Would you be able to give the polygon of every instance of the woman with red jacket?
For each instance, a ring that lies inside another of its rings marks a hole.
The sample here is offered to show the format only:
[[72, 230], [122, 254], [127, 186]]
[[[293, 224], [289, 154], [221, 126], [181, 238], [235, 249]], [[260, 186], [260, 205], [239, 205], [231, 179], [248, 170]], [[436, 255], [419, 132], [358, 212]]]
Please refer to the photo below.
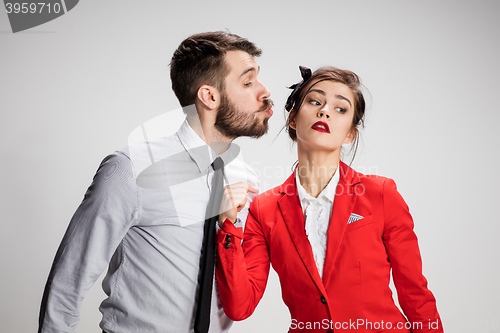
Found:
[[[298, 164], [294, 172], [282, 185], [261, 194], [252, 202], [243, 236], [241, 229], [234, 226], [236, 211], [244, 205], [248, 188], [244, 185], [226, 188], [223, 205], [231, 201], [238, 203], [219, 216], [220, 229], [217, 236], [218, 257], [217, 274], [218, 286], [221, 302], [228, 317], [234, 320], [243, 320], [252, 314], [264, 292], [271, 263], [279, 276], [283, 299], [291, 314], [290, 332], [443, 332], [435, 300], [422, 273], [421, 258], [411, 215], [393, 180], [383, 177], [358, 173], [342, 162], [340, 156], [342, 145], [357, 142], [358, 126], [363, 125], [365, 103], [358, 76], [353, 72], [332, 67], [323, 67], [312, 73], [309, 68], [301, 67], [303, 80], [294, 86], [285, 108], [290, 112], [287, 122], [289, 136], [297, 143]], [[403, 315], [395, 305], [389, 285], [391, 270]]]

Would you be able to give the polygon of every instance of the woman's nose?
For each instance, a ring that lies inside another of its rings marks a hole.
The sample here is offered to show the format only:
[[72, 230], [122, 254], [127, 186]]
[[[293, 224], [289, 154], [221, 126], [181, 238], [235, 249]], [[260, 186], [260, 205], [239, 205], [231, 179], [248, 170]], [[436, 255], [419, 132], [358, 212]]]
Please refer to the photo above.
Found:
[[321, 119], [324, 116], [326, 116], [327, 119], [330, 118], [330, 113], [327, 109], [325, 105], [325, 108], [321, 109], [318, 113], [318, 115]]

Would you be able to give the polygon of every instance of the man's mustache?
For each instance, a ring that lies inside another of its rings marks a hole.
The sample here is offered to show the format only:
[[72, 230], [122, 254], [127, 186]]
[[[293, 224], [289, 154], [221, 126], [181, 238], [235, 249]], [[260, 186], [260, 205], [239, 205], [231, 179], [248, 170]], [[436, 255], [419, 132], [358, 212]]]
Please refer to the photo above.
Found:
[[266, 110], [273, 107], [274, 106], [274, 102], [270, 99], [266, 99], [263, 101], [263, 105], [257, 112], [267, 111]]

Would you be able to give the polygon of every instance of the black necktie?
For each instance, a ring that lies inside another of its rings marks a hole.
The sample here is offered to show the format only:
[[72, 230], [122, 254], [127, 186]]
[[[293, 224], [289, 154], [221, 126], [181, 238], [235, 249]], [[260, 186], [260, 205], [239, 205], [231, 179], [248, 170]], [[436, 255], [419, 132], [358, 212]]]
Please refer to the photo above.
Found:
[[200, 262], [199, 283], [197, 308], [194, 327], [195, 333], [207, 333], [209, 329], [212, 290], [214, 270], [215, 254], [215, 227], [218, 216], [224, 188], [223, 183], [224, 163], [220, 157], [217, 157], [212, 164], [214, 170], [214, 174], [212, 184], [212, 189], [209, 200], [206, 213], [206, 218], [204, 226], [204, 235]]

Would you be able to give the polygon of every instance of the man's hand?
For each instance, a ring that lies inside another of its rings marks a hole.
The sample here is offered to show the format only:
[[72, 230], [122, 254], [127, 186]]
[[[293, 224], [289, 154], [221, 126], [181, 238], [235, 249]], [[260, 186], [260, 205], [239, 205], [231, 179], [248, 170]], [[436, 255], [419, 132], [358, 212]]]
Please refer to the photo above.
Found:
[[247, 194], [249, 191], [253, 193], [257, 193], [257, 190], [248, 183], [243, 182], [239, 182], [234, 184], [225, 186], [224, 192], [220, 208], [219, 215], [219, 223], [220, 227], [227, 218], [233, 223], [235, 223], [237, 216], [237, 212], [241, 211], [245, 205], [247, 200]]

